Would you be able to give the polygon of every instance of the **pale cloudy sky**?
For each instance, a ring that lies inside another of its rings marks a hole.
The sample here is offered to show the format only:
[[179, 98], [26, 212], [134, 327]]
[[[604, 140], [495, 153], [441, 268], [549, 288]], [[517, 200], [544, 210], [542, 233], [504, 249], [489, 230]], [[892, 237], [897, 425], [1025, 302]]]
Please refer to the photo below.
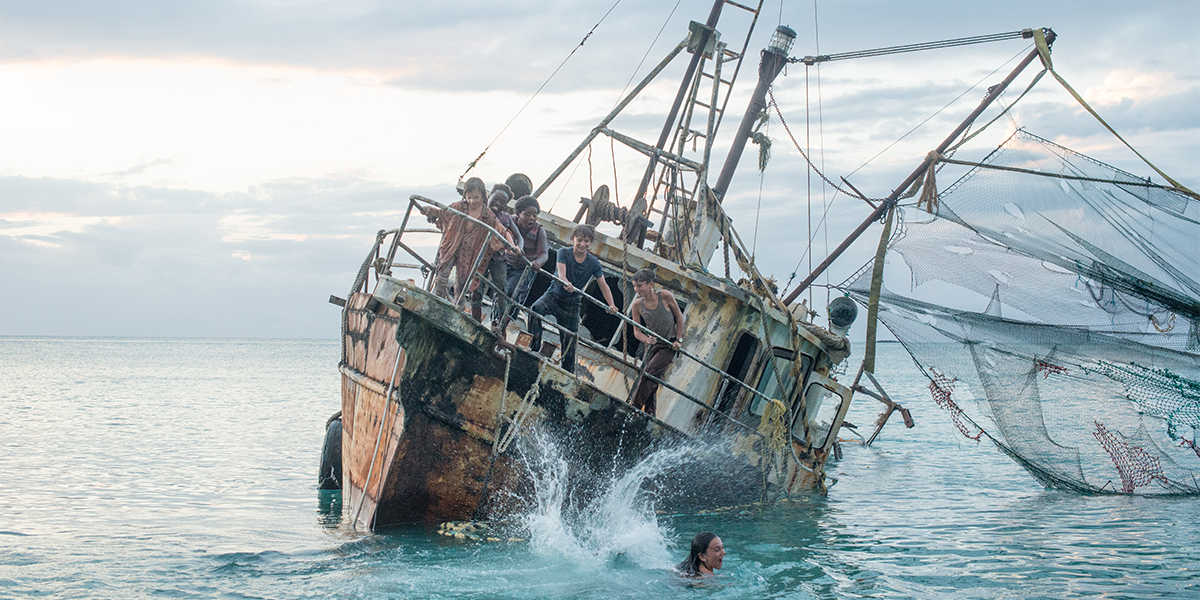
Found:
[[[686, 34], [688, 20], [705, 20], [710, 0], [596, 2], [533, 0], [435, 2], [348, 0], [37, 0], [0, 2], [0, 335], [335, 337], [339, 311], [325, 301], [330, 294], [344, 295], [377, 230], [397, 226], [405, 198], [414, 193], [452, 201], [454, 182], [606, 12], [613, 10], [544, 90], [497, 140], [475, 173], [490, 183], [522, 170], [539, 183], [613, 105], [631, 78], [639, 78]], [[1200, 187], [1200, 1], [975, 3], [930, 0], [811, 2], [766, 2], [750, 47], [755, 56], [780, 22], [800, 32], [792, 55], [841, 52], [1042, 27], [1056, 29], [1055, 66], [1144, 154], [1193, 190]], [[806, 80], [812, 143], [832, 177], [847, 175], [869, 196], [885, 196], [1007, 70], [988, 74], [1029, 49], [1026, 41], [1010, 41], [966, 48], [825, 64], [819, 70], [794, 65], [775, 83], [775, 94], [794, 133], [804, 136]], [[777, 119], [767, 130], [775, 142], [771, 164], [760, 179], [750, 147], [726, 205], [763, 270], [783, 280], [806, 275], [809, 202], [805, 171]], [[1017, 124], [1142, 176], [1152, 173], [1089, 119], [1049, 77], [1013, 112]], [[681, 59], [615, 127], [653, 141], [684, 64]], [[572, 214], [589, 183], [585, 163], [564, 186], [552, 187], [541, 200], [558, 214]], [[865, 204], [838, 197], [829, 212], [829, 245], [834, 245], [868, 213]], [[747, 62], [713, 159], [719, 166], [753, 81], [755, 66]], [[836, 283], [866, 259], [879, 234], [874, 230], [830, 277]], [[634, 190], [643, 163], [617, 158], [620, 194]], [[606, 143], [593, 153], [594, 184], [613, 182]], [[923, 120], [981, 81], [980, 85], [890, 150], [861, 167]], [[812, 195], [814, 221], [834, 195], [816, 183]], [[723, 40], [736, 40], [737, 10], [728, 6]], [[826, 231], [817, 229], [816, 263], [825, 251]]]

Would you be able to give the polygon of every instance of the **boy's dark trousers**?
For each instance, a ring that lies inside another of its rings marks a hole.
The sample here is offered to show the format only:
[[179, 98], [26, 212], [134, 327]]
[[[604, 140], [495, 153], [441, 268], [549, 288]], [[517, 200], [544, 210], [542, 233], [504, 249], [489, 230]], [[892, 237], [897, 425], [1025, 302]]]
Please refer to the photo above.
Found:
[[[560, 299], [548, 291], [534, 303], [532, 310], [539, 315], [553, 315], [560, 327], [568, 332], [561, 336], [562, 346], [562, 355], [561, 366], [570, 373], [575, 373], [575, 356], [577, 331], [580, 323], [580, 308], [581, 298], [576, 294], [574, 298]], [[535, 352], [540, 350], [542, 339], [543, 326], [540, 318], [532, 318], [529, 327], [530, 333], [533, 337], [532, 348]]]

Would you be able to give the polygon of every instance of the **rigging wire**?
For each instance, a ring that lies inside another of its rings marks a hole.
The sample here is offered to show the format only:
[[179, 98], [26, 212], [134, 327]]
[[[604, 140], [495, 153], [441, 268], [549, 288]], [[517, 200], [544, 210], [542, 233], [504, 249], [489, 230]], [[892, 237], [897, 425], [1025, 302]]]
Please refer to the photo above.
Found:
[[643, 65], [667, 26], [678, 8], [682, 0], [678, 0], [664, 21], [658, 32], [648, 47], [645, 53], [632, 73], [630, 78], [625, 85], [621, 92], [617, 97], [613, 105], [614, 109], [618, 103], [619, 104], [640, 69]]
[[[660, 38], [665, 29], [670, 22], [672, 18], [682, 1], [683, 0], [678, 0], [664, 21], [658, 32], [647, 48], [647, 49], [640, 61], [631, 74], [631, 75], [621, 92], [617, 97], [613, 105], [614, 109], [618, 105], [623, 97], [642, 66], [657, 42]], [[554, 205], [555, 205], [576, 171], [578, 170], [578, 164], [575, 170], [573, 170], [571, 174], [563, 185], [563, 189], [560, 189], [559, 193], [555, 198], [547, 212], [553, 209]], [[617, 170], [615, 156], [615, 148], [613, 154], [614, 182], [614, 190], [613, 194], [614, 202], [619, 206], [618, 197], [616, 191], [616, 178]], [[596, 27], [593, 27], [592, 31], [585, 36], [584, 41], [593, 33]], [[618, 0], [608, 12], [611, 13], [618, 3], [619, 4], [620, 0]], [[482, 154], [475, 160], [477, 161], [484, 155]], [[605, 17], [609, 16], [607, 12], [604, 16]], [[610, 135], [610, 143], [612, 142], [612, 138]], [[471, 166], [473, 167], [475, 163], [473, 162]], [[581, 47], [583, 42], [579, 43]], [[601, 19], [601, 22], [605, 19], [604, 18]], [[600, 23], [598, 22], [597, 27]], [[484, 152], [486, 153], [486, 148]]]
[[[666, 18], [637, 65], [631, 74], [630, 78], [615, 99], [613, 106], [614, 109], [624, 96], [651, 52], [665, 30], [683, 0], [678, 0]], [[615, 205], [620, 207], [619, 195], [617, 189], [618, 174], [615, 153], [615, 141], [613, 137], [609, 135], [610, 143], [610, 152], [612, 157], [613, 171], [613, 191], [612, 200]]]
[[[813, 254], [811, 251], [811, 246], [813, 238], [812, 215], [812, 194], [811, 189], [812, 169], [806, 169], [806, 181], [808, 201], [807, 204], [807, 231], [808, 247], [805, 252], [808, 257], [808, 263], [809, 271], [812, 272], [812, 262]], [[811, 157], [811, 127], [810, 108], [811, 104], [809, 94], [809, 68], [805, 68], [805, 119], [806, 154]], [[810, 289], [808, 301], [811, 307], [812, 301], [812, 293]]]
[[618, 175], [615, 154], [615, 138], [609, 135], [610, 145], [610, 153], [612, 161], [613, 171], [613, 192], [612, 197], [613, 203], [620, 208], [618, 184]]
[[[929, 121], [956, 103], [964, 96], [982, 84], [1006, 66], [1029, 51], [1033, 45], [1029, 45], [982, 78], [975, 84], [961, 93], [948, 103], [915, 126], [848, 174], [847, 177], [852, 176], [892, 148], [897, 144], [922, 127]], [[783, 289], [787, 290], [808, 253], [808, 249], [799, 259]], [[815, 169], [815, 166], [799, 145], [784, 122], [784, 126], [798, 151], [803, 155], [810, 168]], [[839, 192], [854, 197], [859, 197], [858, 195], [849, 193], [842, 189], [828, 180], [822, 172], [817, 173], [835, 190], [834, 200]], [[825, 223], [828, 215], [828, 210], [832, 208], [832, 201], [821, 218], [821, 224]], [[772, 97], [771, 99], [782, 122], [783, 118], [779, 107]], [[811, 248], [812, 239], [810, 238], [808, 243]]]
[[546, 209], [546, 212], [551, 212], [559, 199], [560, 199], [563, 192], [564, 192], [578, 170], [583, 163], [582, 161], [577, 161], [574, 168], [560, 189], [554, 200], [551, 204], [549, 209]]
[[[765, 177], [765, 169], [759, 169], [759, 181], [758, 200], [755, 215], [754, 233], [752, 238], [751, 259], [752, 264], [756, 256], [756, 246], [761, 210], [763, 184]], [[769, 133], [769, 120], [765, 126]]]
[[459, 178], [460, 180], [470, 172], [486, 154], [488, 151], [550, 82], [570, 59], [588, 40], [596, 30], [621, 2], [621, 0], [617, 0], [609, 9], [563, 60], [549, 76], [485, 148], [468, 166]]
[[[820, 72], [819, 62], [816, 67], [818, 117], [818, 128], [821, 170], [825, 171], [824, 154], [823, 127], [823, 111]], [[820, 54], [819, 33], [818, 0], [813, 0], [814, 43], [815, 51]], [[827, 221], [822, 217], [820, 229], [824, 232], [824, 255], [829, 256], [829, 229]], [[822, 194], [823, 216], [829, 213], [829, 201], [826, 193], [828, 188], [822, 178]], [[830, 303], [829, 276], [828, 270], [825, 274], [826, 284], [826, 306]]]

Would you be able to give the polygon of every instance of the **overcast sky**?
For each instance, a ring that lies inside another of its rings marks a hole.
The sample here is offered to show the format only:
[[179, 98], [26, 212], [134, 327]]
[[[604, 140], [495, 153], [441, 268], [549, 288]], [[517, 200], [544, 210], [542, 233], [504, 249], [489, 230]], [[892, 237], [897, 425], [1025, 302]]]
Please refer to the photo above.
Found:
[[[396, 227], [410, 193], [451, 202], [454, 183], [480, 151], [492, 147], [473, 173], [491, 184], [518, 170], [540, 183], [614, 104], [629, 81], [639, 79], [686, 35], [688, 20], [705, 21], [709, 0], [602, 1], [530, 0], [436, 2], [345, 0], [75, 0], [0, 1], [0, 335], [336, 337], [340, 319], [328, 295], [344, 296], [378, 229]], [[766, 3], [750, 45], [754, 63], [776, 25], [788, 24], [800, 34], [792, 55], [825, 54], [1042, 27], [1056, 30], [1055, 66], [1137, 149], [1178, 180], [1200, 190], [1200, 2], [1049, 2], [851, 1]], [[788, 68], [773, 89], [789, 126], [803, 145], [806, 137], [831, 177], [847, 176], [869, 196], [884, 197], [1030, 47], [1018, 40], [956, 49]], [[761, 269], [783, 281], [807, 275], [806, 238], [814, 231], [816, 262], [866, 215], [870, 208], [812, 184], [812, 220], [806, 171], [776, 117], [766, 131], [775, 140], [770, 165], [760, 178], [751, 145], [725, 203], [743, 240], [754, 248]], [[1017, 125], [1142, 176], [1152, 175], [1047, 78], [978, 149], [979, 156]], [[570, 216], [590, 185], [613, 184], [614, 164], [606, 142], [569, 179], [543, 194], [542, 207]], [[653, 142], [684, 66], [681, 58], [614, 127]], [[719, 166], [753, 84], [756, 65], [747, 62], [713, 157]], [[871, 255], [879, 233], [873, 229], [829, 278], [838, 283]], [[621, 202], [636, 188], [642, 163], [618, 157], [616, 185]], [[506, 131], [505, 126], [598, 21], [594, 33]], [[740, 38], [741, 11], [727, 6], [721, 38], [732, 45]], [[876, 155], [948, 104], [943, 112], [874, 160]], [[828, 232], [817, 225], [830, 200]]]

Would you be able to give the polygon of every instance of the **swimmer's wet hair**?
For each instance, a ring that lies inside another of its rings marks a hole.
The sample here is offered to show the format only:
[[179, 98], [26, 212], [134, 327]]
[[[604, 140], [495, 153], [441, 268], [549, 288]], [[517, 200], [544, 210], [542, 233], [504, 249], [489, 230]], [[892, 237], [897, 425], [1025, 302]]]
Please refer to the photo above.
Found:
[[687, 558], [676, 566], [677, 570], [686, 575], [692, 576], [700, 574], [699, 567], [700, 560], [699, 555], [705, 553], [712, 540], [717, 537], [713, 532], [704, 531], [697, 534], [692, 540], [689, 554]]

